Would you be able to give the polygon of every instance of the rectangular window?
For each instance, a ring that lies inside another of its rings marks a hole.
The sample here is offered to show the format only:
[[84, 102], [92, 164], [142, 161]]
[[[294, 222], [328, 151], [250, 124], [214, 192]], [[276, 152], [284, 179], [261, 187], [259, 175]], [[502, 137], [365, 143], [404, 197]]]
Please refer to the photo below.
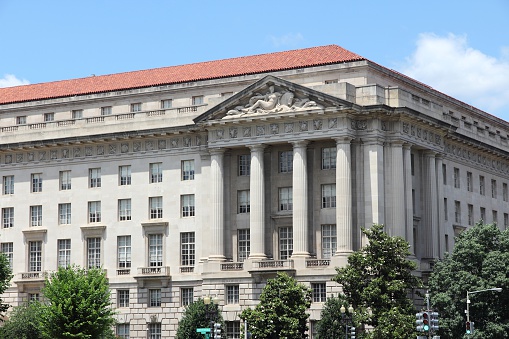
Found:
[[71, 203], [63, 203], [58, 205], [59, 217], [59, 223], [60, 225], [71, 224]]
[[225, 322], [226, 326], [226, 334], [228, 339], [241, 339], [240, 322], [241, 321], [227, 321]]
[[249, 213], [250, 211], [250, 191], [248, 190], [239, 190], [237, 196], [238, 214]]
[[119, 199], [118, 202], [118, 215], [119, 221], [126, 221], [131, 220], [131, 199]]
[[14, 194], [14, 175], [3, 176], [3, 194], [5, 195], [9, 195]]
[[149, 289], [149, 306], [152, 307], [160, 307], [161, 305], [161, 289]]
[[460, 175], [459, 168], [454, 168], [454, 187], [456, 188], [460, 188]]
[[[414, 154], [412, 154], [410, 155], [411, 169], [411, 175], [414, 176], [415, 174], [415, 159]], [[444, 170], [444, 174], [445, 176], [445, 172]]]
[[448, 221], [448, 202], [447, 198], [444, 198], [444, 220]]
[[329, 148], [322, 148], [322, 154], [321, 169], [323, 170], [336, 169], [336, 165], [337, 151], [336, 147], [331, 147]]
[[42, 269], [42, 241], [29, 241], [28, 246], [29, 244], [29, 272], [40, 272]]
[[163, 214], [162, 197], [149, 197], [149, 207], [150, 209], [149, 214], [149, 218], [152, 219], [161, 219], [163, 216]]
[[473, 205], [469, 204], [468, 203], [467, 209], [468, 225], [472, 226], [474, 224]]
[[250, 230], [248, 229], [240, 229], [237, 231], [238, 255], [238, 261], [241, 262], [245, 261], [249, 256], [250, 252]]
[[509, 192], [507, 183], [503, 183], [503, 201], [507, 202], [509, 199]]
[[89, 187], [92, 188], [96, 188], [101, 187], [101, 168], [91, 168], [93, 169], [89, 169]]
[[121, 308], [125, 307], [129, 307], [130, 292], [129, 289], [117, 289], [117, 307]]
[[112, 113], [112, 106], [104, 106], [106, 107], [101, 107], [101, 115], [103, 116], [107, 115], [111, 115]]
[[32, 302], [36, 302], [40, 301], [40, 294], [38, 293], [28, 293], [28, 301]]
[[149, 234], [148, 239], [149, 263], [148, 263], [150, 267], [161, 267], [163, 264], [163, 234]]
[[239, 304], [239, 285], [226, 285], [226, 304]]
[[138, 112], [142, 111], [142, 104], [140, 103], [134, 103], [130, 105], [130, 111], [133, 112]]
[[58, 247], [58, 267], [69, 267], [71, 262], [71, 239], [58, 239], [57, 243]]
[[312, 294], [312, 298], [313, 302], [317, 302], [321, 303], [326, 302], [326, 283], [311, 283]]
[[181, 306], [186, 306], [194, 302], [194, 290], [191, 286], [191, 288], [181, 288]]
[[32, 192], [42, 192], [42, 173], [33, 173], [35, 174], [31, 174]]
[[509, 215], [508, 213], [504, 213], [504, 228], [507, 229], [509, 228]]
[[59, 182], [60, 190], [70, 190], [71, 188], [71, 171], [69, 170], [65, 170], [67, 171], [60, 171], [59, 174]]
[[473, 192], [473, 176], [471, 172], [467, 172], [467, 191], [472, 192]]
[[71, 118], [74, 119], [81, 119], [83, 116], [83, 110], [79, 109], [81, 110], [72, 110], [71, 114]]
[[161, 339], [161, 323], [149, 323], [148, 326], [149, 334], [149, 338], [147, 339]]
[[121, 268], [130, 268], [131, 266], [131, 237], [130, 235], [127, 235], [123, 236], [118, 236], [117, 239], [117, 255], [118, 267]]
[[461, 206], [459, 201], [455, 201], [455, 222], [457, 223], [461, 223]]
[[182, 173], [182, 179], [183, 181], [190, 180], [194, 180], [195, 172], [194, 164], [194, 160], [186, 160], [182, 161], [182, 169], [181, 167]]
[[251, 158], [250, 154], [243, 154], [238, 156], [238, 176], [249, 176], [250, 174], [250, 170]]
[[23, 125], [27, 123], [27, 117], [25, 116], [20, 116], [16, 117], [16, 124], [19, 125]]
[[194, 195], [182, 195], [181, 197], [182, 213], [182, 217], [188, 217], [195, 216], [195, 199]]
[[336, 207], [336, 185], [334, 184], [325, 184], [321, 186], [322, 196], [322, 208], [331, 208]]
[[166, 100], [161, 100], [161, 109], [167, 109], [172, 108], [172, 99], [164, 99]]
[[290, 258], [293, 252], [293, 231], [292, 227], [282, 227], [280, 228], [279, 229], [279, 254], [280, 260], [286, 260]]
[[291, 173], [293, 170], [293, 151], [284, 151], [279, 153], [279, 172], [282, 173]]
[[150, 183], [157, 183], [162, 182], [162, 174], [163, 176], [162, 169], [162, 163], [158, 162], [160, 163], [153, 163], [149, 164], [150, 178]]
[[37, 205], [33, 206], [30, 206], [31, 224], [30, 226], [34, 227], [35, 226], [42, 226], [42, 205]]
[[292, 187], [282, 187], [284, 188], [279, 188], [279, 210], [282, 211], [289, 211], [293, 210], [293, 194]]
[[54, 121], [54, 113], [45, 113], [44, 116], [44, 122], [49, 122]]
[[479, 178], [480, 192], [481, 195], [485, 195], [485, 178], [484, 176], [480, 176]]
[[88, 269], [95, 268], [100, 268], [101, 266], [101, 240], [98, 236], [94, 238], [87, 238], [87, 265]]
[[446, 165], [444, 164], [442, 164], [442, 171], [443, 181], [443, 185], [447, 185], [447, 178]]
[[130, 324], [128, 323], [120, 323], [122, 324], [117, 324], [116, 327], [117, 331], [116, 332], [118, 337], [124, 339], [129, 339], [130, 337]]
[[4, 207], [6, 208], [2, 208], [2, 227], [5, 228], [10, 228], [14, 226], [14, 207]]
[[497, 185], [496, 180], [493, 180], [492, 178], [491, 183], [491, 192], [492, 198], [497, 198]]
[[195, 266], [195, 232], [182, 232], [181, 235], [181, 266]]
[[486, 209], [484, 207], [480, 207], [480, 218], [483, 223], [487, 222], [486, 221]]
[[7, 242], [5, 243], [1, 243], [1, 252], [5, 254], [8, 260], [11, 271], [13, 267], [13, 243], [11, 242]]
[[335, 253], [337, 249], [337, 243], [336, 224], [326, 224], [322, 226], [322, 259], [330, 259]]
[[498, 211], [494, 210], [492, 210], [492, 223], [497, 224], [498, 224]]
[[193, 107], [195, 105], [199, 105], [203, 104], [204, 100], [204, 97], [202, 96], [193, 96], [192, 99], [192, 103]]
[[119, 185], [123, 186], [126, 185], [131, 185], [131, 167], [130, 165], [127, 165], [123, 166], [119, 166]]
[[101, 221], [101, 202], [99, 201], [90, 201], [92, 202], [88, 202], [89, 222], [90, 223], [102, 222]]

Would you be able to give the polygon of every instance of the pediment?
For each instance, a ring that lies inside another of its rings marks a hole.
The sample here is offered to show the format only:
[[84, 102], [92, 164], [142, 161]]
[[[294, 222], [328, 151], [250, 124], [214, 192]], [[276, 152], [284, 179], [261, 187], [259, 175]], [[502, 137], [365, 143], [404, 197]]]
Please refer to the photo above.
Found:
[[266, 76], [243, 90], [222, 102], [201, 115], [194, 119], [195, 123], [213, 120], [233, 120], [237, 119], [263, 117], [267, 115], [272, 115], [292, 113], [297, 112], [322, 111], [328, 108], [346, 106], [350, 107], [354, 104], [338, 98], [273, 76]]

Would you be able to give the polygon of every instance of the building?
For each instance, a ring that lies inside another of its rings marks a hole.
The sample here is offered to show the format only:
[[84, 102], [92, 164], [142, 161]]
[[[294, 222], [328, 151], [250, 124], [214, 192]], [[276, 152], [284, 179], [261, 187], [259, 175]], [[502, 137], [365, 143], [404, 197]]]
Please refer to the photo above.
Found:
[[508, 123], [410, 78], [335, 45], [284, 52], [0, 89], [1, 250], [9, 256], [15, 276], [3, 300], [13, 305], [37, 297], [47, 272], [72, 263], [106, 270], [112, 290], [113, 303], [119, 308], [117, 334], [138, 338], [174, 337], [183, 307], [200, 296], [218, 296], [230, 338], [239, 338], [239, 315], [243, 307], [255, 305], [266, 280], [277, 271], [285, 271], [312, 288], [311, 326], [317, 320], [326, 297], [340, 290], [331, 280], [337, 266], [344, 265], [349, 254], [363, 246], [360, 227], [382, 222], [390, 235], [405, 237], [424, 277], [430, 271], [433, 261], [454, 247], [454, 236], [480, 219], [506, 227], [509, 223], [508, 187], [509, 178]]

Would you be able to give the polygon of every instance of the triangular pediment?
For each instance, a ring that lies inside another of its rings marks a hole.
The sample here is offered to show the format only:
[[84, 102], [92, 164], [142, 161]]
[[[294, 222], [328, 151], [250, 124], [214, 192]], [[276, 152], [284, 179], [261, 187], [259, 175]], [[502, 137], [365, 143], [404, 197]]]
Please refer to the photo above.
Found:
[[327, 94], [272, 76], [267, 76], [258, 81], [212, 108], [201, 115], [194, 119], [195, 123], [213, 120], [231, 120], [235, 119], [263, 117], [267, 115], [274, 115], [291, 113], [296, 112], [321, 111], [329, 108], [345, 106], [350, 107], [355, 105], [349, 102]]

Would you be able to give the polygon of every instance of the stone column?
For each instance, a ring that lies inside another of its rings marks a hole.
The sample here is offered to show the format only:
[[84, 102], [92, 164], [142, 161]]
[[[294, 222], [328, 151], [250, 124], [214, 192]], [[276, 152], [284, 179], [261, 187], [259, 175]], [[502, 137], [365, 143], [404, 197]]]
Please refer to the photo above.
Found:
[[435, 258], [434, 254], [435, 250], [434, 241], [438, 227], [437, 222], [438, 218], [437, 213], [437, 187], [436, 174], [435, 153], [431, 151], [426, 151], [423, 153], [424, 167], [423, 165], [424, 172], [422, 184], [424, 192], [422, 221], [419, 236], [424, 239], [424, 249], [423, 258], [427, 259], [431, 259]]
[[223, 167], [224, 149], [210, 149], [211, 159], [211, 181], [210, 185], [212, 190], [211, 195], [211, 249], [209, 257], [209, 261], [225, 261], [224, 250], [224, 180]]
[[374, 224], [385, 224], [384, 205], [384, 190], [383, 169], [384, 157], [383, 140], [379, 138], [371, 138], [364, 141], [364, 177], [365, 219], [365, 227], [369, 228]]
[[292, 176], [293, 208], [292, 212], [293, 218], [293, 252], [292, 257], [309, 257], [308, 246], [308, 192], [307, 169], [307, 147], [308, 141], [303, 140], [301, 141], [293, 142], [293, 171]]
[[265, 248], [265, 211], [264, 168], [264, 151], [265, 145], [257, 144], [249, 147], [251, 151], [250, 178], [250, 252], [249, 259], [258, 260], [266, 259]]
[[411, 144], [403, 144], [404, 175], [403, 173], [404, 181], [405, 210], [406, 235], [406, 239], [410, 245], [409, 250], [412, 255], [415, 255], [414, 242], [413, 217], [414, 212], [413, 209], [412, 185], [411, 158]]
[[335, 255], [349, 255], [353, 250], [352, 227], [352, 209], [351, 154], [351, 137], [336, 138], [337, 155], [336, 153], [336, 217], [337, 239], [337, 249]]
[[442, 167], [443, 163], [443, 159], [442, 155], [438, 154], [435, 161], [436, 163], [436, 170], [437, 204], [437, 220], [435, 224], [437, 228], [431, 231], [434, 236], [433, 257], [436, 258], [441, 257], [445, 250], [445, 232], [443, 226], [445, 222], [444, 213], [444, 206], [443, 179], [443, 171]]
[[387, 220], [389, 229], [393, 232], [390, 232], [392, 236], [399, 236], [406, 240], [406, 229], [405, 206], [405, 190], [403, 154], [403, 146], [402, 142], [395, 142], [391, 143], [391, 166], [389, 170], [390, 172], [390, 190], [391, 194], [390, 205], [390, 220]]

